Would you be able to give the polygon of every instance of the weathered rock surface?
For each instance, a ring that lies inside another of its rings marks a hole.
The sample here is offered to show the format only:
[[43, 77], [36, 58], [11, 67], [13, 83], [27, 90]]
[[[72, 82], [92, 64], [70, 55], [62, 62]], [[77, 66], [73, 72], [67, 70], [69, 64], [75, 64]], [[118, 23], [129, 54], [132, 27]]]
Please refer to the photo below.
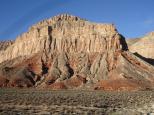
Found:
[[132, 47], [130, 46], [132, 45], [140, 40], [142, 38], [127, 38], [126, 40], [128, 47]]
[[[154, 64], [154, 52], [153, 54], [154, 46], [154, 32], [151, 32], [149, 33], [145, 36], [141, 38], [139, 38], [135, 40], [136, 42], [129, 46], [129, 50], [136, 55], [146, 61], [150, 63], [150, 64]], [[128, 40], [128, 42], [134, 41], [134, 39], [132, 40]]]
[[5, 49], [14, 43], [15, 42], [10, 40], [8, 41], [1, 41], [0, 44], [0, 50], [7, 50]]
[[136, 90], [149, 88], [153, 88], [154, 71], [154, 67], [136, 56], [128, 51], [127, 45], [124, 37], [118, 33], [116, 29], [113, 24], [99, 24], [90, 22], [71, 15], [63, 14], [64, 15], [59, 15], [47, 20], [45, 20], [31, 27], [28, 32], [23, 34], [17, 38], [13, 44], [4, 50], [0, 51], [0, 70], [1, 86], [6, 86], [29, 87], [31, 86], [39, 88], [64, 89], [69, 89], [88, 88], [110, 90]]
[[19, 56], [31, 55], [40, 51], [44, 51], [47, 53], [52, 52], [50, 53], [57, 52], [66, 52], [70, 53], [79, 52], [104, 52], [105, 50], [116, 49], [122, 49], [119, 42], [121, 42], [122, 41], [119, 34], [117, 32], [113, 24], [99, 24], [91, 23], [87, 21], [81, 19], [74, 16], [66, 15], [60, 15], [51, 19], [44, 21], [41, 22], [36, 25], [32, 26], [27, 33], [25, 33], [18, 37], [13, 45], [12, 45], [6, 50], [2, 52], [0, 52], [1, 58], [0, 57], [0, 62], [18, 57]]
[[129, 48], [131, 52], [135, 53], [135, 52], [145, 57], [146, 58], [150, 58], [154, 59], [154, 55], [153, 51], [154, 47], [154, 32], [152, 32], [148, 34], [142, 38], [138, 39], [138, 41], [131, 45]]

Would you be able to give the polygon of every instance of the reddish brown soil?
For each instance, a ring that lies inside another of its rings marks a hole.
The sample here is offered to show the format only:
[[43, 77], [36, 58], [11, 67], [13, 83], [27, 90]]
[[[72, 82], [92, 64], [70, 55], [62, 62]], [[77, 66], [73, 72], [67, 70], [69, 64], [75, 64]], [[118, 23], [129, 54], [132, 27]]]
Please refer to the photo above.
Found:
[[149, 83], [142, 81], [144, 82], [140, 81], [129, 80], [121, 79], [118, 79], [114, 80], [103, 80], [97, 84], [94, 88], [94, 89], [99, 90], [114, 91], [130, 91], [142, 89], [150, 87], [151, 84], [147, 84]]

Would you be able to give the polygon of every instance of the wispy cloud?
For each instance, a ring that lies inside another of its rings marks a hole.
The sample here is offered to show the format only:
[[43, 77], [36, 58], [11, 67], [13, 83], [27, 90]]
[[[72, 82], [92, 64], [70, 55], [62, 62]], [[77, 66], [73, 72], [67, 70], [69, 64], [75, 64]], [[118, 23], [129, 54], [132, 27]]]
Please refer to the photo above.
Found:
[[62, 6], [63, 5], [67, 4], [67, 3], [71, 2], [71, 0], [67, 0], [67, 2], [64, 0], [49, 0], [45, 1], [42, 5], [41, 3], [39, 6], [33, 8], [31, 11], [27, 12], [28, 13], [23, 16], [19, 18], [21, 19], [16, 20], [13, 24], [6, 28], [7, 29], [1, 32], [0, 33], [0, 37], [3, 36], [8, 36], [6, 37], [11, 38], [11, 36], [14, 36], [20, 32], [24, 32], [19, 30], [21, 30], [27, 26], [31, 21], [32, 23], [32, 19], [36, 21], [38, 19], [36, 18], [40, 19], [42, 19], [37, 17], [39, 17], [49, 11], [51, 12], [53, 10]]
[[149, 25], [154, 24], [154, 19], [148, 19], [144, 21], [145, 26], [146, 25]]

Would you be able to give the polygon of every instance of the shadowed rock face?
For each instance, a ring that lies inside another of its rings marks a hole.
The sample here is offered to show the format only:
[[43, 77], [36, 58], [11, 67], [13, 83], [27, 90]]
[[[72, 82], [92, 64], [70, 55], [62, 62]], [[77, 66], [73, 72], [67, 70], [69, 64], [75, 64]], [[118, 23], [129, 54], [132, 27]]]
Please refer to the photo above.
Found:
[[[59, 15], [47, 20], [45, 20], [31, 27], [28, 32], [20, 36], [16, 39], [15, 43], [8, 47], [6, 50], [0, 51], [0, 70], [1, 86], [9, 86], [13, 83], [18, 85], [12, 85], [15, 86], [20, 86], [20, 84], [25, 84], [20, 87], [28, 87], [32, 86], [38, 88], [65, 89], [91, 88], [95, 89], [112, 90], [133, 90], [144, 89], [153, 87], [154, 67], [137, 57], [133, 54], [128, 51], [127, 45], [123, 36], [118, 33], [114, 25], [110, 24], [99, 24], [90, 22], [71, 15], [63, 14], [64, 15]], [[3, 72], [4, 68], [13, 68], [13, 70], [9, 72]], [[20, 78], [19, 82], [18, 82], [17, 78]], [[115, 85], [112, 85], [113, 82]], [[115, 86], [116, 84], [119, 86]]]

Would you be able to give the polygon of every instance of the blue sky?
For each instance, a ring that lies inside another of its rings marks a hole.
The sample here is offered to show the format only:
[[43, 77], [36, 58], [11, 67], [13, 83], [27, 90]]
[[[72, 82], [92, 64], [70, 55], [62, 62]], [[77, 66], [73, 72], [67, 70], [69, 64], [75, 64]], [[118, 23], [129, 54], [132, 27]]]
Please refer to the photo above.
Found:
[[119, 32], [127, 38], [133, 38], [143, 36], [147, 33], [151, 31], [154, 31], [154, 0], [0, 0], [0, 40], [14, 39], [19, 35], [24, 32], [28, 31], [28, 28], [32, 25], [44, 19], [49, 18], [58, 14], [67, 13], [81, 17], [91, 21], [105, 23], [114, 23], [116, 26]]

